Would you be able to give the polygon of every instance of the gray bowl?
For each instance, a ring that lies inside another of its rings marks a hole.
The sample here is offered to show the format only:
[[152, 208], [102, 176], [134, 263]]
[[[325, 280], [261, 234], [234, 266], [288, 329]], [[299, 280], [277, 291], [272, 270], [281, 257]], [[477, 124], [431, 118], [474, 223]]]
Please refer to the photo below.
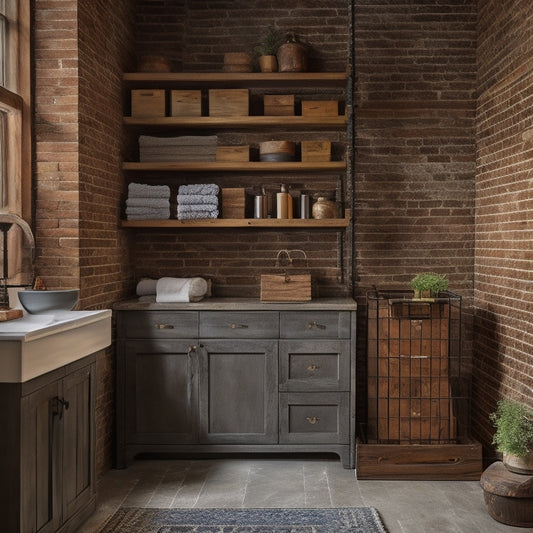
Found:
[[69, 311], [75, 306], [78, 300], [79, 289], [51, 290], [28, 290], [19, 291], [17, 295], [21, 304], [26, 311], [31, 314], [41, 314], [56, 311]]

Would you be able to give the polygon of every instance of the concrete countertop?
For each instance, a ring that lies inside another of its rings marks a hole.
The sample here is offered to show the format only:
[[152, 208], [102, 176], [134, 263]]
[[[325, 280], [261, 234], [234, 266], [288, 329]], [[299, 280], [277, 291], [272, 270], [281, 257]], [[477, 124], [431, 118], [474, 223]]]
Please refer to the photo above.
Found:
[[316, 310], [353, 311], [357, 310], [357, 303], [351, 298], [346, 297], [334, 298], [318, 298], [310, 301], [300, 302], [265, 302], [252, 298], [207, 298], [199, 302], [183, 303], [179, 302], [173, 303], [156, 303], [155, 296], [130, 299], [118, 302], [113, 305], [113, 309], [119, 311], [170, 311], [174, 310], [181, 311], [263, 311], [267, 310], [278, 311], [311, 311]]

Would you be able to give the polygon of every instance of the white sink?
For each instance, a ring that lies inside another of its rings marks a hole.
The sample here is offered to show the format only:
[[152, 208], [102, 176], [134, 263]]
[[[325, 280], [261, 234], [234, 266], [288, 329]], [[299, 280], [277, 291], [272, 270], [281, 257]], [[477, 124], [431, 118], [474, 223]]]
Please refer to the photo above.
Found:
[[100, 311], [60, 311], [48, 314], [26, 314], [20, 319], [0, 322], [0, 383], [17, 383], [24, 382], [68, 364], [111, 345], [111, 309]]

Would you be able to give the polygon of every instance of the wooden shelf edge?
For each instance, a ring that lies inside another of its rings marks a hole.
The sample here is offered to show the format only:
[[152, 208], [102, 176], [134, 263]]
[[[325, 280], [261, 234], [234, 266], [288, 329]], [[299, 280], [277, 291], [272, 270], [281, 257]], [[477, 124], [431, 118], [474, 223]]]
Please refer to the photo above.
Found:
[[163, 220], [121, 220], [121, 226], [125, 228], [173, 228], [177, 229], [210, 228], [278, 228], [282, 229], [309, 228], [327, 229], [334, 228], [345, 228], [349, 226], [351, 215], [350, 210], [346, 210], [345, 218], [327, 219], [250, 219], [212, 219], [190, 220], [167, 219]]
[[208, 161], [204, 162], [123, 162], [122, 169], [126, 171], [178, 171], [197, 172], [220, 171], [239, 171], [284, 172], [301, 172], [344, 171], [346, 168], [346, 161], [316, 162], [303, 162], [299, 161], [291, 162], [259, 162], [255, 161], [245, 162], [217, 162]]
[[327, 116], [303, 116], [299, 115], [285, 116], [245, 115], [241, 116], [213, 116], [191, 117], [141, 117], [123, 116], [123, 122], [125, 126], [193, 128], [220, 128], [243, 127], [251, 128], [264, 127], [338, 127], [347, 125], [347, 119], [346, 115]]

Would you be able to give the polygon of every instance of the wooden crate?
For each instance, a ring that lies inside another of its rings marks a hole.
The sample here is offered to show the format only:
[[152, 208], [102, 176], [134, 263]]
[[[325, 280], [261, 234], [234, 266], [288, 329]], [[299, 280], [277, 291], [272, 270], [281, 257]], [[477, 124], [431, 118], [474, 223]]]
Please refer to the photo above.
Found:
[[301, 141], [301, 160], [304, 162], [322, 162], [331, 160], [331, 141]]
[[163, 117], [166, 115], [165, 94], [165, 90], [135, 89], [131, 91], [131, 117]]
[[241, 219], [245, 218], [245, 207], [246, 201], [245, 188], [222, 188], [221, 197], [222, 218], [229, 219]]
[[279, 301], [283, 302], [300, 301], [311, 301], [311, 274], [265, 274], [261, 276], [261, 282], [260, 299], [263, 301]]
[[332, 101], [302, 101], [301, 104], [302, 112], [302, 116], [338, 116], [339, 112], [339, 105], [338, 101], [334, 100]]
[[474, 440], [459, 444], [399, 445], [391, 444], [366, 444], [358, 443], [356, 449], [356, 475], [358, 479], [411, 480], [469, 480], [478, 481], [483, 470], [482, 461], [482, 445]]
[[249, 89], [209, 89], [208, 93], [209, 97], [209, 116], [247, 116], [249, 113]]
[[171, 90], [170, 100], [171, 116], [201, 116], [201, 90]]
[[240, 145], [238, 146], [217, 146], [216, 151], [216, 160], [230, 162], [234, 161], [241, 162], [245, 162], [249, 161], [250, 145]]
[[287, 116], [294, 115], [295, 105], [295, 99], [294, 95], [264, 95], [264, 115], [269, 116]]

